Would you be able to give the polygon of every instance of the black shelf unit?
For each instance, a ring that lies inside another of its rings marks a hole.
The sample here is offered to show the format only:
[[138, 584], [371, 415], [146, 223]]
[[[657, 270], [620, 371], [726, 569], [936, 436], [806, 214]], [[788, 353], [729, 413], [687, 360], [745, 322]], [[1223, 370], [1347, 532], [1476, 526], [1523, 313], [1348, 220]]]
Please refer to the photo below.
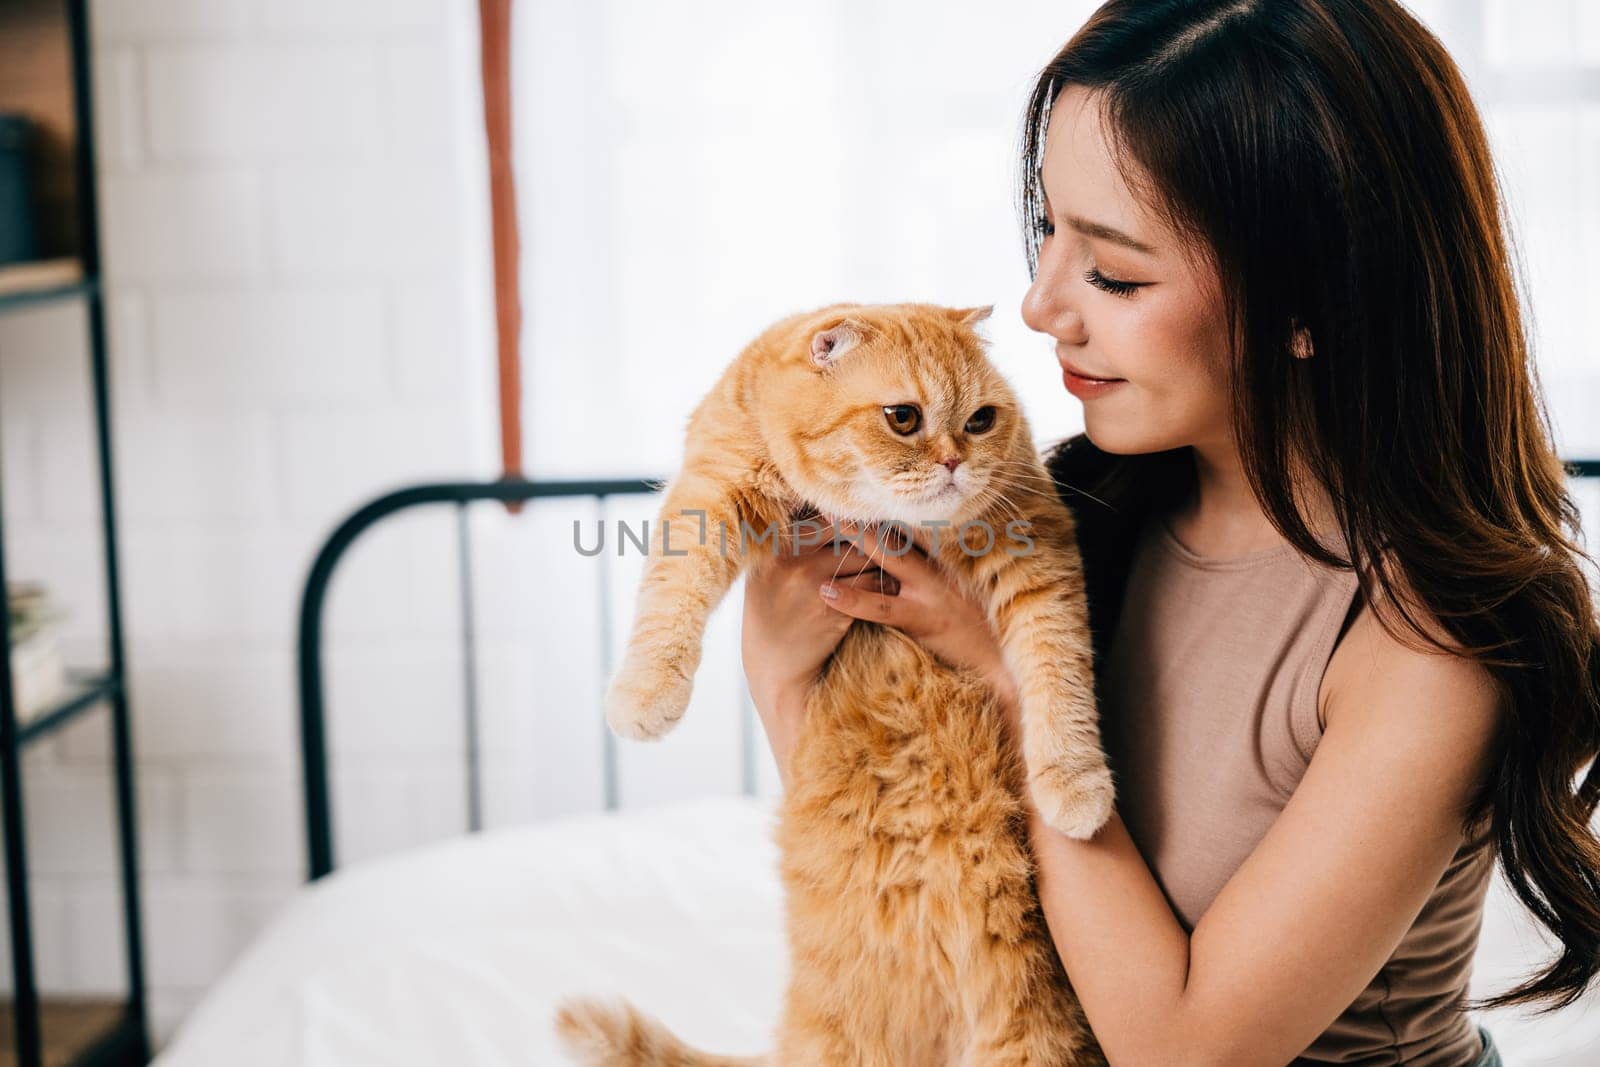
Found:
[[[82, 271], [76, 279], [48, 281], [32, 289], [0, 293], [0, 316], [19, 308], [64, 301], [80, 302], [86, 315], [98, 467], [107, 616], [107, 667], [69, 673], [67, 694], [22, 724], [17, 721], [12, 680], [10, 626], [0, 627], [0, 795], [13, 980], [10, 1020], [15, 1051], [0, 1048], [0, 1061], [35, 1067], [45, 1064], [46, 1044], [40, 1017], [72, 1002], [41, 1001], [35, 972], [21, 775], [22, 750], [80, 716], [102, 709], [109, 709], [115, 782], [114, 793], [126, 940], [127, 994], [119, 1009], [69, 1053], [67, 1062], [83, 1067], [111, 1067], [147, 1063], [151, 1056], [146, 1013], [136, 847], [132, 748], [125, 678], [111, 447], [105, 313], [100, 276], [101, 263], [94, 146], [87, 0], [63, 0], [61, 11], [68, 39], [74, 133], [72, 166], [77, 258]], [[5, 588], [4, 519], [0, 514], [0, 588]]]
[[0, 315], [17, 308], [77, 298], [99, 297], [98, 279], [91, 277], [71, 282], [51, 285], [0, 294]]

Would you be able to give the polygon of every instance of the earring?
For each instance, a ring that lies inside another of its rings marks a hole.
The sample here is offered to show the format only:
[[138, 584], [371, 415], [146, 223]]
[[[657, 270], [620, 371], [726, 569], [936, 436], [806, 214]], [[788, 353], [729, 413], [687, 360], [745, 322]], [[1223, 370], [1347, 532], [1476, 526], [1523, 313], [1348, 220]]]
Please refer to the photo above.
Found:
[[1290, 351], [1295, 358], [1302, 359], [1309, 358], [1315, 353], [1309, 333], [1305, 327], [1296, 327], [1292, 334], [1290, 345]]

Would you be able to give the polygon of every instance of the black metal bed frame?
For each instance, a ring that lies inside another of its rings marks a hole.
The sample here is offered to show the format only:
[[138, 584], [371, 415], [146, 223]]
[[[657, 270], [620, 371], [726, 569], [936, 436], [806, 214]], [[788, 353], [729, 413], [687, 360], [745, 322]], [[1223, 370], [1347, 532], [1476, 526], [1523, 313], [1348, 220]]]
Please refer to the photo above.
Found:
[[[469, 831], [481, 829], [481, 785], [478, 772], [478, 726], [470, 542], [465, 508], [475, 501], [527, 502], [540, 499], [594, 497], [602, 510], [609, 496], [655, 494], [665, 483], [663, 479], [540, 481], [505, 479], [488, 482], [431, 483], [398, 489], [378, 497], [356, 510], [335, 529], [315, 558], [302, 596], [298, 641], [300, 708], [309, 881], [332, 872], [334, 861], [323, 694], [322, 617], [329, 582], [344, 553], [363, 531], [390, 515], [421, 506], [452, 503], [456, 508], [463, 659], [463, 698], [465, 714]], [[618, 805], [615, 737], [602, 721], [606, 809], [615, 810]], [[754, 737], [750, 714], [743, 716], [743, 791], [754, 794]], [[599, 573], [600, 624], [603, 644], [609, 632], [609, 570], [602, 552]], [[1573, 478], [1600, 479], [1600, 459], [1567, 461], [1566, 466]]]
[[[391, 515], [424, 506], [448, 504], [456, 507], [468, 794], [468, 830], [477, 831], [482, 825], [481, 781], [479, 775], [478, 716], [470, 541], [466, 507], [477, 501], [526, 502], [544, 499], [593, 497], [602, 509], [610, 496], [656, 494], [664, 483], [663, 479], [540, 481], [501, 479], [497, 481], [432, 483], [402, 488], [377, 497], [354, 512], [335, 529], [316, 556], [302, 595], [298, 640], [300, 707], [309, 880], [320, 878], [334, 868], [323, 686], [322, 619], [328, 585], [345, 552], [365, 530]], [[618, 807], [615, 738], [602, 722], [605, 768], [605, 800], [608, 811]], [[603, 553], [599, 571], [602, 636], [609, 631], [609, 570]]]

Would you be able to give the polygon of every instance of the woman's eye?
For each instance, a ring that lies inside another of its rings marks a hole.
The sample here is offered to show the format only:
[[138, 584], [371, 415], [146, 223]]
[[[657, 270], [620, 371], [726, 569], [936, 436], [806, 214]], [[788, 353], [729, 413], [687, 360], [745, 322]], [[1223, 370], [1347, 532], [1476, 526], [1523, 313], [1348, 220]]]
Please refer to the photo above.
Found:
[[994, 406], [984, 406], [977, 410], [966, 423], [964, 428], [967, 433], [974, 434], [980, 434], [986, 432], [994, 426], [996, 412]]
[[1097, 288], [1117, 296], [1130, 296], [1136, 291], [1148, 283], [1141, 283], [1129, 282], [1109, 277], [1101, 273], [1098, 268], [1091, 268], [1084, 276], [1086, 281]]
[[885, 406], [883, 410], [889, 425], [895, 432], [901, 435], [908, 435], [916, 431], [920, 425], [921, 419], [920, 411], [915, 405], [897, 405]]

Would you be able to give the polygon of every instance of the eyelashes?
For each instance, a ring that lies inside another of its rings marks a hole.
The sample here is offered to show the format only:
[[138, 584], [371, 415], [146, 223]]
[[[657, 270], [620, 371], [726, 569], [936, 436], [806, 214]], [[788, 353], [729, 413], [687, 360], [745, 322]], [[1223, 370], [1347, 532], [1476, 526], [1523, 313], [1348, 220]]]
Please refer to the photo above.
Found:
[[1135, 283], [1112, 278], [1103, 274], [1096, 268], [1092, 268], [1085, 273], [1084, 277], [1087, 282], [1097, 288], [1114, 295], [1123, 297], [1130, 296], [1145, 284]]
[[[1119, 279], [1103, 274], [1096, 266], [1084, 272], [1083, 278], [1090, 285], [1102, 291], [1118, 297], [1129, 297], [1149, 283], [1132, 282]], [[1034, 222], [1034, 229], [1043, 237], [1048, 237], [1055, 232], [1054, 224], [1047, 218], [1040, 218]]]

